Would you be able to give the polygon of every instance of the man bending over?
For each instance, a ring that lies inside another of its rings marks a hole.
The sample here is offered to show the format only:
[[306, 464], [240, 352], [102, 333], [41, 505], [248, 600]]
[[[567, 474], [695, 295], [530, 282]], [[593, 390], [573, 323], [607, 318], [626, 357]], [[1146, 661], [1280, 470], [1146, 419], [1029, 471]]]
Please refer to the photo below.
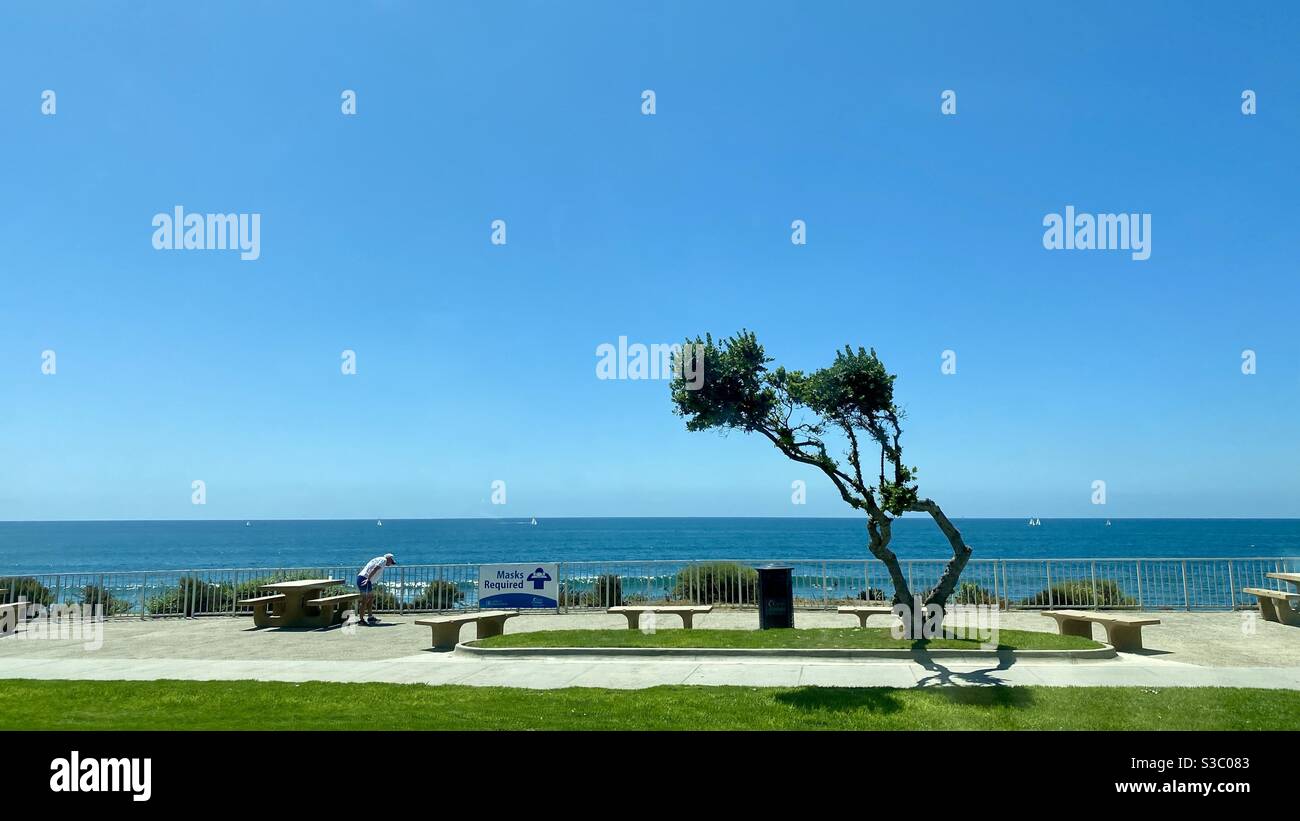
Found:
[[361, 595], [358, 611], [358, 617], [361, 624], [373, 625], [379, 623], [373, 613], [373, 602], [374, 592], [373, 585], [379, 581], [386, 567], [396, 564], [393, 554], [389, 553], [372, 559], [361, 569], [357, 577], [357, 586]]

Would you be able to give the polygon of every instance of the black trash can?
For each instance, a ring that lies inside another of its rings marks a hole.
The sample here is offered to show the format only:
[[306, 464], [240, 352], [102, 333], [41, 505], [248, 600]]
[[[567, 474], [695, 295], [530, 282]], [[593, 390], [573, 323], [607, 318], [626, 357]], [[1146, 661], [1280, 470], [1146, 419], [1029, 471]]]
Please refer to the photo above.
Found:
[[787, 565], [768, 565], [757, 568], [760, 629], [783, 628], [793, 628], [793, 604], [792, 567]]

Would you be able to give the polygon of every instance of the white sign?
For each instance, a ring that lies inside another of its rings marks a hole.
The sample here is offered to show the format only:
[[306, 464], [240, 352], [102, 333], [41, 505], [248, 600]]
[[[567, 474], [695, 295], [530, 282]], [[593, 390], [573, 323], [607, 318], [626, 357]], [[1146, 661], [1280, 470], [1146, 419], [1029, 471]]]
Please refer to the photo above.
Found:
[[558, 609], [559, 589], [558, 564], [536, 564], [502, 564], [480, 565], [479, 594], [479, 604], [480, 608], [539, 609]]

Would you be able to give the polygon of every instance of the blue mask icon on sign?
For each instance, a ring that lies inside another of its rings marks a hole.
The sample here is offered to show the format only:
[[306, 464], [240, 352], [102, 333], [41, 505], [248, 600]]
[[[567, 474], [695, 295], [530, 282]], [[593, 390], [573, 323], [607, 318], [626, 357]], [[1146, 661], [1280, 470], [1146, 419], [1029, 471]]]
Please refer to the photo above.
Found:
[[527, 581], [531, 581], [535, 590], [543, 590], [545, 583], [552, 580], [551, 575], [544, 570], [544, 568], [539, 567], [525, 578]]

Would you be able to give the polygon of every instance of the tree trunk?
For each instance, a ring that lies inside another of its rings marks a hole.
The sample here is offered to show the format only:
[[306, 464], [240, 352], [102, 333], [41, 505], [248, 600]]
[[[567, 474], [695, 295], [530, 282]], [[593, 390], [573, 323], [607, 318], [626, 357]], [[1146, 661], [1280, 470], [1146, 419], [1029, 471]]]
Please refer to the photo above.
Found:
[[954, 556], [947, 564], [938, 584], [926, 597], [925, 604], [934, 604], [946, 609], [947, 601], [955, 591], [960, 576], [969, 560], [972, 551], [965, 543], [960, 533], [946, 516], [938, 504], [929, 499], [922, 499], [910, 507], [909, 510], [929, 513], [950, 543]]
[[[907, 579], [903, 573], [896, 554], [887, 547], [892, 537], [892, 521], [882, 514], [878, 518], [873, 516], [868, 518], [869, 542], [869, 549], [873, 555], [885, 565], [894, 585], [893, 605], [904, 604], [911, 608], [913, 599]], [[913, 619], [904, 619], [904, 628], [905, 634], [909, 639], [913, 623]]]
[[[929, 499], [921, 499], [907, 509], [912, 512], [924, 512], [930, 515], [948, 540], [953, 551], [953, 558], [948, 562], [938, 583], [926, 596], [921, 605], [935, 604], [943, 610], [956, 589], [960, 577], [972, 553], [957, 529], [946, 516], [938, 504]], [[884, 514], [868, 516], [869, 551], [885, 565], [894, 585], [893, 605], [905, 604], [911, 612], [916, 602], [896, 555], [888, 546], [892, 538], [892, 520]], [[915, 626], [924, 620], [924, 614], [919, 618], [904, 618], [903, 635], [910, 640], [924, 637], [913, 635]]]

